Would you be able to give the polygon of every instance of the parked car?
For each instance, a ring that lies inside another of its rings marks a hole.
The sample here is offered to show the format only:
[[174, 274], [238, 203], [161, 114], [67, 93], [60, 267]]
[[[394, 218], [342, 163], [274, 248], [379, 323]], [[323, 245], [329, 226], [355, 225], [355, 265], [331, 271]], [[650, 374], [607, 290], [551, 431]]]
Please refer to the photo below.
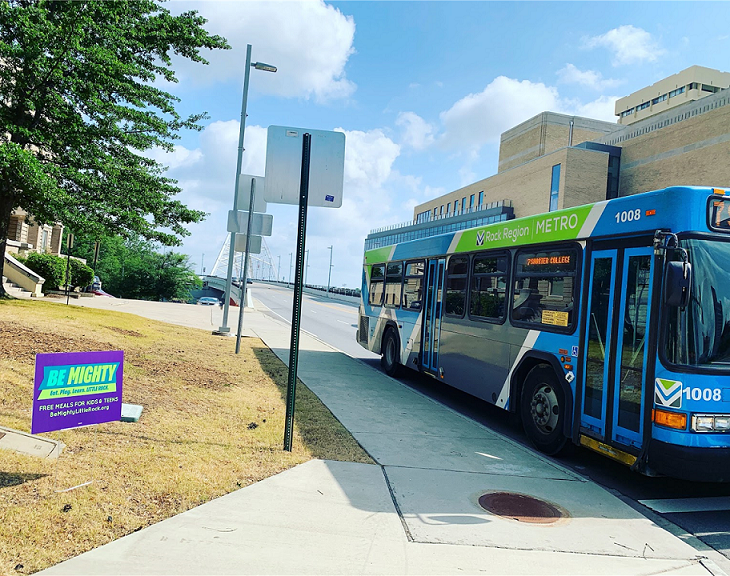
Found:
[[114, 296], [100, 289], [93, 289], [92, 292], [94, 295], [99, 296], [114, 298], [116, 298]]
[[212, 297], [202, 297], [198, 299], [197, 303], [201, 305], [219, 305], [220, 301], [216, 298]]
[[98, 276], [94, 276], [93, 281], [91, 287], [93, 292], [94, 291], [100, 291], [102, 287], [102, 284], [100, 279]]

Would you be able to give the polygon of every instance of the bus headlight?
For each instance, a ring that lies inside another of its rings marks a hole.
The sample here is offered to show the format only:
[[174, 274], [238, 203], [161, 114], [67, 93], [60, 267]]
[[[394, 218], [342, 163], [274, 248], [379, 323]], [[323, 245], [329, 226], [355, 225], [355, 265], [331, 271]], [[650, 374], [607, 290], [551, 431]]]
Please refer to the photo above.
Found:
[[730, 416], [708, 415], [693, 414], [691, 422], [691, 429], [695, 432], [726, 432], [730, 431]]
[[719, 432], [723, 432], [730, 431], [730, 416], [715, 416], [715, 430]]

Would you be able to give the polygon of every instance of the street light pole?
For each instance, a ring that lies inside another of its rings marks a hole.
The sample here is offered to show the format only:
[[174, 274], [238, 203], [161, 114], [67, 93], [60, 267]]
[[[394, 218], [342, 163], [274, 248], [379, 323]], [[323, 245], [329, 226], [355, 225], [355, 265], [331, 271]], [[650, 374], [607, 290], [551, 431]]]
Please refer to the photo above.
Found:
[[330, 260], [328, 278], [327, 296], [330, 297], [330, 289], [331, 275], [332, 261], [333, 247], [332, 245], [327, 248], [330, 250]]
[[[251, 67], [261, 70], [272, 72], [276, 72], [276, 68], [272, 66], [258, 62], [251, 64], [251, 51], [252, 47], [249, 43], [247, 47], [242, 100], [237, 161], [234, 192], [233, 207], [234, 214], [238, 212], [238, 192], [242, 163], [247, 103], [250, 71]], [[230, 238], [224, 307], [222, 324], [214, 334], [223, 335], [230, 335], [230, 330], [228, 323], [228, 319], [230, 303], [230, 298], [235, 252], [235, 233], [230, 233]], [[253, 206], [249, 206], [249, 210], [253, 211]]]
[[277, 277], [276, 280], [277, 282], [281, 281], [280, 268], [280, 255], [278, 255]]
[[291, 280], [292, 266], [292, 259], [293, 253], [290, 253], [290, 264], [289, 279], [288, 284], [291, 284]]

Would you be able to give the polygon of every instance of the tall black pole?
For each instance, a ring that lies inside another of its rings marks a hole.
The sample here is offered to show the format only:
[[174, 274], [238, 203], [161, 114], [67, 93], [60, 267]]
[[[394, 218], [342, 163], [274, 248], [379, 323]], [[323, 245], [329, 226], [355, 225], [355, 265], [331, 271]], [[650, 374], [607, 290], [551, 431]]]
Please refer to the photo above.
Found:
[[311, 134], [303, 133], [303, 139], [299, 205], [299, 218], [295, 272], [295, 279], [291, 328], [291, 335], [287, 397], [285, 433], [284, 438], [284, 450], [291, 451], [292, 447], [293, 423], [294, 415], [298, 357], [299, 338], [302, 300], [303, 258], [305, 249], [309, 178], [311, 147]]

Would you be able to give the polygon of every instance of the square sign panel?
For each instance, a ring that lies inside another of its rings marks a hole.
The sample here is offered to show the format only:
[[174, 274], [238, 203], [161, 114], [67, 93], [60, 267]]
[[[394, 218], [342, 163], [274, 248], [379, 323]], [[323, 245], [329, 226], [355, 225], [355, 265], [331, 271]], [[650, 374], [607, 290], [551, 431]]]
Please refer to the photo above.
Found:
[[265, 178], [260, 176], [254, 176], [242, 174], [239, 177], [239, 181], [237, 205], [238, 210], [249, 211], [251, 184], [253, 179], [256, 180], [254, 204], [253, 212], [265, 213], [267, 208], [264, 198], [265, 184]]
[[[269, 214], [264, 214], [253, 212], [251, 220], [252, 235], [267, 236], [272, 236], [273, 219], [273, 215]], [[248, 234], [248, 221], [249, 213], [245, 211], [239, 211], [235, 212], [231, 210], [228, 214], [228, 222], [227, 231], [230, 232]]]
[[308, 205], [335, 208], [341, 207], [344, 175], [345, 135], [341, 132], [325, 131], [277, 126], [268, 126], [264, 199], [270, 203], [299, 205], [303, 134], [307, 133], [311, 134], [310, 174], [309, 181]]
[[[252, 235], [249, 247], [249, 254], [260, 254], [262, 247], [262, 236]], [[235, 244], [234, 248], [235, 252], [245, 252], [247, 235], [245, 234], [235, 234]]]

